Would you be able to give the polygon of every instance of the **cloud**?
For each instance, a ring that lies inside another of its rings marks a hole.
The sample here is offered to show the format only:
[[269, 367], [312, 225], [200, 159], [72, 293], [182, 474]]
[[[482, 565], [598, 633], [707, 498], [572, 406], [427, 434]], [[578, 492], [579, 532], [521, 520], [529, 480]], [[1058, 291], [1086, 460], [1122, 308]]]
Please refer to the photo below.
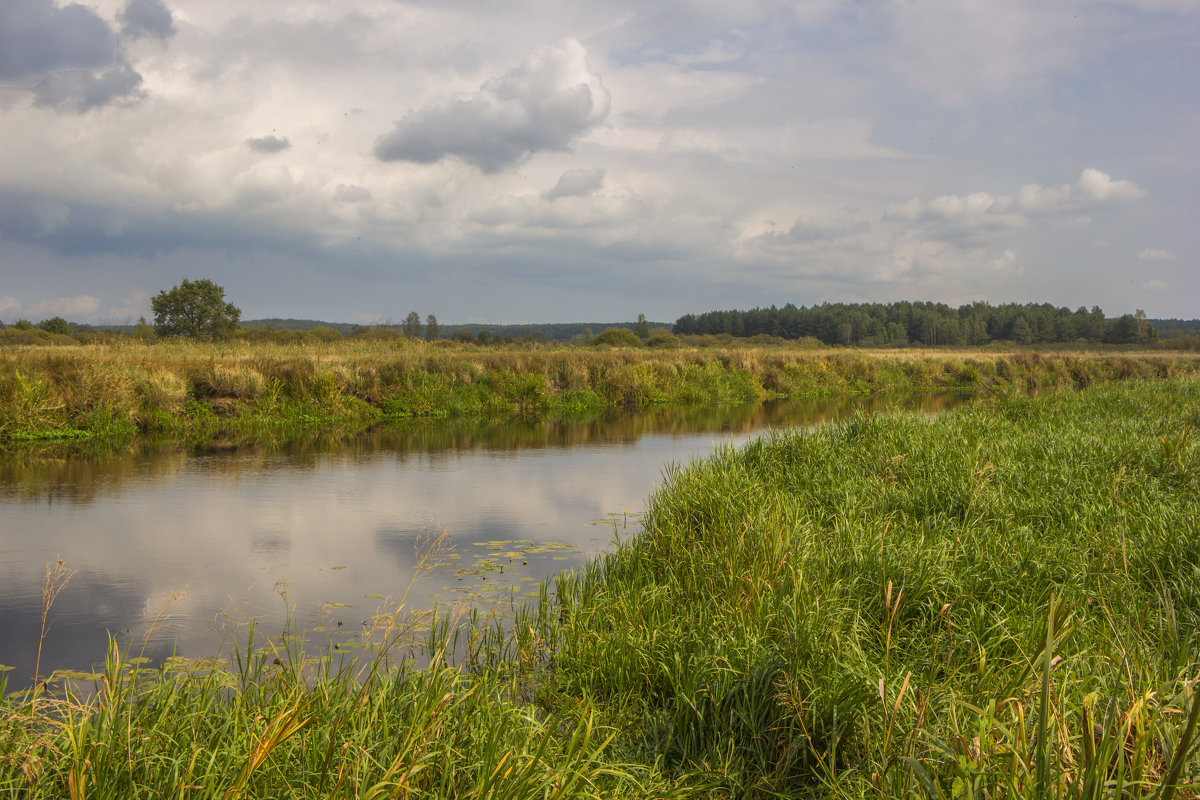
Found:
[[51, 73], [34, 88], [34, 105], [81, 112], [120, 101], [136, 102], [146, 96], [142, 88], [142, 76], [125, 63], [102, 71], [68, 71]]
[[891, 206], [884, 216], [884, 220], [922, 227], [928, 237], [944, 240], [959, 240], [978, 245], [1005, 232], [1024, 226], [1036, 219], [1051, 218], [1056, 225], [1073, 227], [1091, 222], [1082, 212], [1103, 205], [1129, 201], [1145, 197], [1145, 191], [1129, 180], [1114, 180], [1107, 174], [1095, 168], [1085, 168], [1077, 183], [1048, 188], [1034, 183], [1022, 185], [1015, 197], [978, 192], [967, 195], [943, 195], [926, 202], [916, 198]]
[[1150, 279], [1142, 285], [1143, 288], [1151, 290], [1156, 290], [1160, 291], [1168, 288], [1166, 283], [1159, 279]]
[[59, 8], [50, 0], [5, 0], [0, 5], [0, 82], [21, 85], [35, 84], [52, 72], [63, 70], [91, 70], [114, 66], [118, 61], [118, 40], [110, 26], [91, 9], [75, 3]]
[[561, 197], [584, 196], [588, 195], [602, 187], [606, 171], [602, 168], [582, 168], [568, 170], [561, 175], [555, 186], [543, 195], [544, 200], [552, 201]]
[[1077, 212], [1087, 207], [1102, 203], [1115, 203], [1143, 198], [1146, 192], [1129, 180], [1114, 180], [1106, 173], [1094, 168], [1086, 168], [1082, 172], [1076, 184], [1064, 184], [1058, 187], [1043, 187], [1038, 184], [1026, 184], [1020, 188], [1017, 200], [1022, 211], [1032, 214], [1042, 214], [1064, 212]]
[[249, 149], [255, 152], [267, 154], [276, 153], [287, 149], [291, 146], [287, 137], [279, 137], [272, 135], [267, 135], [260, 137], [251, 137], [246, 139], [245, 143]]
[[1175, 255], [1169, 251], [1161, 249], [1145, 249], [1138, 253], [1137, 257], [1139, 261], [1169, 261], [1175, 259]]
[[1089, 39], [1095, 23], [1068, 3], [1013, 2], [1002, 4], [964, 3], [947, 4], [936, 0], [884, 0], [880, 7], [891, 28], [891, 36], [882, 43], [888, 65], [911, 86], [926, 91], [947, 105], [963, 105], [976, 102], [980, 96], [997, 94], [1023, 84], [1031, 83], [1071, 66], [1088, 54]]
[[110, 309], [109, 313], [113, 319], [131, 323], [135, 317], [148, 316], [150, 312], [150, 293], [144, 290], [135, 288]]
[[1121, 201], [1139, 199], [1145, 196], [1145, 192], [1135, 184], [1127, 180], [1112, 180], [1108, 174], [1093, 168], [1085, 168], [1082, 173], [1078, 185], [1079, 189], [1086, 195], [1098, 201]]
[[37, 318], [52, 316], [75, 317], [92, 314], [99, 308], [100, 302], [97, 297], [90, 295], [80, 295], [45, 299], [27, 308], [18, 298], [8, 297], [0, 297], [0, 313], [12, 315], [21, 314]]
[[337, 201], [345, 203], [356, 203], [369, 201], [373, 198], [370, 191], [364, 187], [356, 185], [339, 184], [336, 188], [334, 196]]
[[566, 151], [573, 140], [601, 122], [608, 114], [611, 100], [598, 75], [588, 68], [585, 47], [575, 39], [566, 39], [557, 46], [538, 50], [515, 69], [482, 85], [479, 91], [408, 112], [391, 130], [377, 139], [373, 150], [378, 160], [432, 163], [453, 155], [487, 173], [495, 173], [526, 158], [528, 154], [539, 150]]
[[48, 315], [71, 316], [91, 314], [99, 307], [99, 299], [90, 295], [80, 295], [76, 296], [52, 298], [44, 300], [34, 305], [29, 311], [35, 315]]
[[757, 236], [753, 240], [772, 250], [781, 246], [802, 245], [831, 242], [837, 240], [859, 236], [870, 230], [871, 224], [865, 220], [818, 218], [803, 216], [797, 219], [786, 233], [770, 232]]
[[122, 25], [121, 33], [132, 38], [149, 37], [165, 40], [173, 36], [176, 32], [172, 13], [162, 0], [131, 0], [117, 16]]
[[1013, 199], [1003, 196], [994, 196], [985, 192], [976, 192], [965, 196], [947, 195], [939, 196], [925, 203], [915, 198], [905, 203], [890, 207], [884, 217], [884, 221], [897, 222], [920, 229], [926, 237], [943, 241], [957, 241], [968, 246], [978, 246], [1027, 223], [1027, 219], [1015, 211]]

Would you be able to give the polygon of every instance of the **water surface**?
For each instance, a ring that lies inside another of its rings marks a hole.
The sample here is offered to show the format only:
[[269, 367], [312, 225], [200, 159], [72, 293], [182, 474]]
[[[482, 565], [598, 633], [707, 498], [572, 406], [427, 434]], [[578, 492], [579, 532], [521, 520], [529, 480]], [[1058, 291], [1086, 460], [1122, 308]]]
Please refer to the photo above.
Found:
[[[766, 429], [814, 425], [862, 410], [937, 413], [967, 401], [963, 396], [937, 395], [904, 399], [840, 398], [728, 407], [666, 408], [601, 420], [490, 424], [429, 420], [343, 439], [317, 432], [283, 446], [213, 447], [134, 451], [102, 458], [43, 458], [27, 453], [0, 459], [0, 664], [8, 665], [10, 691], [32, 679], [41, 622], [42, 583], [46, 565], [60, 559], [75, 573], [50, 610], [40, 674], [59, 668], [85, 668], [102, 660], [110, 635], [152, 655], [210, 656], [228, 648], [253, 620], [260, 635], [274, 635], [292, 618], [312, 639], [350, 644], [378, 609], [392, 606], [407, 592], [408, 606], [428, 608], [433, 603], [520, 603], [545, 577], [579, 565], [637, 530], [638, 520], [667, 463], [704, 457], [719, 445], [738, 445]], [[413, 583], [415, 555], [427, 538], [443, 533], [448, 547], [435, 568]]]

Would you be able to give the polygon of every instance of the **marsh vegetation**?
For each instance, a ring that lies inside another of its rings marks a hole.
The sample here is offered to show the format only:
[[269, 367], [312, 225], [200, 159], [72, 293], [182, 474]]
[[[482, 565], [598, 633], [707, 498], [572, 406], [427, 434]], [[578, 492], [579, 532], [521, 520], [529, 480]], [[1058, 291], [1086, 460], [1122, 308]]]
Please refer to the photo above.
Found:
[[[1200, 383], [1194, 377], [1096, 386], [1080, 391], [1004, 396], [936, 419], [865, 415], [814, 430], [784, 433], [672, 470], [650, 501], [640, 534], [581, 570], [559, 576], [512, 618], [459, 627], [444, 617], [413, 643], [399, 616], [373, 662], [306, 659], [283, 636], [244, 640], [233, 663], [170, 664], [149, 671], [114, 649], [93, 694], [59, 684], [7, 699], [0, 727], [0, 788], [21, 796], [570, 797], [847, 797], [1169, 798], [1194, 795], [1200, 775], [1196, 725], [1200, 714], [1200, 470]], [[389, 659], [410, 646], [424, 668]]]
[[0, 351], [0, 448], [25, 442], [128, 438], [141, 433], [197, 441], [271, 439], [287, 428], [331, 426], [357, 427], [413, 417], [490, 418], [538, 418], [589, 415], [667, 404], [737, 403], [770, 398], [878, 394], [939, 390], [1043, 389], [1131, 378], [1155, 379], [1200, 371], [1200, 360], [1191, 355], [1125, 352], [1033, 352], [816, 350], [801, 345], [741, 346], [660, 349], [536, 345], [489, 347], [401, 338], [287, 345], [175, 340], [150, 345], [124, 340], [108, 345], [10, 348]]

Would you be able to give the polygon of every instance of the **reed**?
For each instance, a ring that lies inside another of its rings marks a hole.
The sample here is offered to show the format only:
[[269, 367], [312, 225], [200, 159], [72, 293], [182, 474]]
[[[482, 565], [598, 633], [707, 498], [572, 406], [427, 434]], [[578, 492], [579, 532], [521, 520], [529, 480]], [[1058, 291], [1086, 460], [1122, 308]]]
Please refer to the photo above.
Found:
[[249, 637], [232, 663], [169, 663], [152, 670], [113, 650], [95, 692], [88, 696], [54, 680], [34, 708], [29, 694], [6, 698], [0, 714], [0, 792], [10, 796], [511, 797], [1175, 798], [1200, 793], [1200, 447], [1191, 433], [1200, 425], [1200, 379], [1096, 385], [1082, 391], [1003, 396], [936, 419], [861, 415], [838, 425], [774, 435], [696, 463], [670, 467], [638, 533], [595, 562], [543, 585], [540, 598], [503, 619], [435, 620], [413, 654], [426, 664], [336, 661], [328, 651], [317, 658], [290, 637]]
[[0, 448], [36, 440], [130, 437], [140, 432], [194, 440], [271, 438], [282, 427], [359, 426], [412, 417], [509, 418], [607, 412], [666, 404], [736, 403], [768, 398], [870, 394], [939, 390], [998, 391], [1077, 387], [1118, 379], [1157, 379], [1200, 371], [1200, 359], [1188, 354], [1077, 353], [910, 351], [815, 350], [794, 346], [600, 349], [539, 345], [490, 349], [398, 339], [299, 345], [241, 342], [216, 343], [170, 342], [148, 345], [122, 340], [106, 345], [7, 348], [0, 351]]

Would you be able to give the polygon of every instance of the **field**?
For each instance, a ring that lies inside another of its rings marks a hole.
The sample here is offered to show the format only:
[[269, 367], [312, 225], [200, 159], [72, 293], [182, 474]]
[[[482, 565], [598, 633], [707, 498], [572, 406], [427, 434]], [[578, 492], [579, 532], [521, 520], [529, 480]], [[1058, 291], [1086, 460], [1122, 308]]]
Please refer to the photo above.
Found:
[[[651, 500], [642, 531], [581, 572], [565, 574], [513, 618], [454, 627], [447, 618], [415, 644], [403, 609], [386, 624], [372, 664], [303, 659], [290, 638], [261, 630], [228, 662], [170, 663], [152, 670], [114, 649], [94, 693], [62, 680], [6, 700], [0, 722], [0, 792], [12, 797], [740, 797], [1151, 798], [1194, 797], [1200, 789], [1200, 443], [1200, 380], [1193, 376], [997, 397], [938, 418], [864, 416], [815, 430], [783, 433], [675, 470]], [[1005, 365], [1074, 385], [1073, 370], [1172, 370], [1155, 359], [1009, 356], [975, 363], [984, 384]], [[840, 374], [905, 375], [905, 363], [848, 354], [778, 364], [745, 352], [735, 374], [800, 374], [835, 363]], [[628, 370], [706, 369], [689, 353], [658, 361], [600, 352], [574, 361]], [[922, 374], [943, 376], [970, 363], [960, 355], [920, 359]], [[490, 372], [518, 355], [454, 354], [441, 366], [483, 363]], [[410, 645], [424, 667], [395, 667]], [[536, 363], [550, 365], [578, 357], [550, 353]], [[49, 572], [47, 598], [62, 576]]]
[[196, 442], [277, 438], [298, 427], [339, 426], [352, 429], [397, 419], [434, 416], [494, 418], [588, 415], [660, 404], [737, 403], [765, 398], [939, 390], [981, 391], [1081, 386], [1117, 379], [1166, 377], [1200, 371], [1196, 355], [1127, 352], [1077, 352], [815, 349], [811, 347], [751, 345], [669, 349], [582, 347], [531, 344], [488, 347], [408, 340], [350, 340], [302, 345], [238, 342], [210, 344], [171, 342], [148, 345], [125, 339], [106, 345], [7, 348], [0, 350], [0, 449], [24, 443], [127, 439], [139, 433]]

